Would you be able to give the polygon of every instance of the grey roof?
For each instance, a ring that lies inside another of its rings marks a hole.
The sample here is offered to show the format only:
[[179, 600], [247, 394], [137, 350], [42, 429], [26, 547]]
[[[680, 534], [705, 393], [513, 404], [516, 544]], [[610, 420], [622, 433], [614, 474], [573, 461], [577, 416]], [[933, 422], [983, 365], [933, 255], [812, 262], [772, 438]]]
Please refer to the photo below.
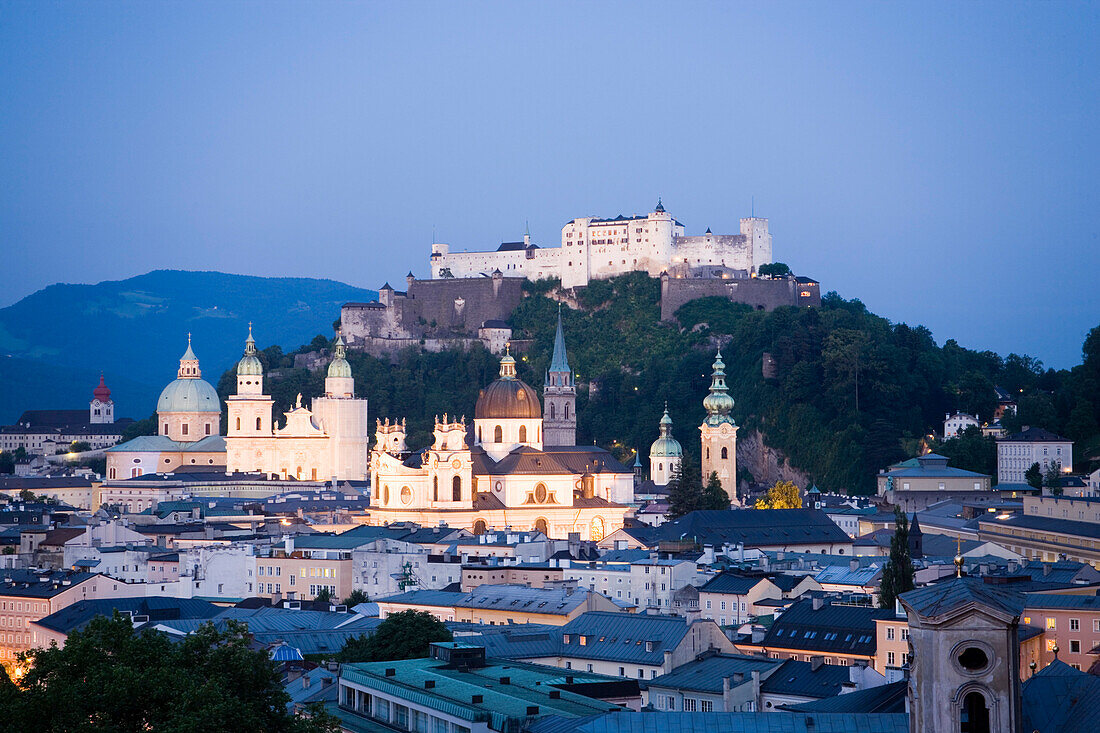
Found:
[[1003, 520], [983, 517], [978, 518], [980, 532], [996, 532], [998, 527], [1002, 525], [1026, 529], [1054, 532], [1094, 539], [1100, 539], [1100, 524], [1059, 518], [1028, 515], [1013, 515]]
[[829, 698], [840, 694], [844, 684], [850, 682], [850, 667], [830, 664], [820, 664], [815, 670], [811, 662], [787, 659], [780, 668], [766, 678], [761, 685], [761, 691], [767, 693], [819, 698]]
[[[626, 664], [659, 665], [663, 663], [664, 652], [676, 648], [688, 632], [688, 624], [683, 617], [635, 614], [612, 612], [585, 612], [562, 627], [544, 627], [531, 630], [525, 625], [497, 627], [469, 640], [486, 647], [487, 655], [501, 658], [530, 659], [558, 656], [620, 662]], [[580, 636], [586, 637], [584, 645], [580, 643]]]
[[824, 511], [812, 509], [761, 510], [744, 509], [740, 510], [726, 510], [696, 511], [654, 529], [652, 537], [658, 540], [678, 540], [682, 537], [694, 539], [697, 543], [718, 545], [743, 543], [747, 547], [779, 545], [784, 546], [829, 543], [851, 543], [851, 538], [832, 521]]
[[561, 315], [559, 311], [553, 349], [552, 359], [549, 368], [549, 372], [558, 373], [568, 373], [571, 371], [568, 363], [562, 325]]
[[823, 713], [905, 713], [905, 706], [908, 688], [908, 680], [900, 680], [895, 682], [799, 704], [784, 706], [784, 709], [793, 711]]
[[813, 607], [814, 599], [806, 598], [795, 603], [774, 621], [761, 645], [770, 648], [789, 648], [824, 653], [874, 655], [877, 646], [875, 620], [895, 617], [893, 609], [884, 609], [868, 606], [834, 603], [827, 600], [817, 610]]
[[762, 576], [747, 576], [731, 571], [724, 571], [711, 579], [699, 588], [699, 592], [720, 593], [738, 595], [744, 595], [762, 582], [770, 579]]
[[1028, 593], [1025, 597], [1025, 607], [1041, 609], [1076, 609], [1096, 611], [1100, 611], [1100, 596], [1048, 593]]
[[56, 571], [37, 571], [17, 569], [0, 570], [0, 596], [17, 597], [50, 598], [94, 577], [95, 573], [62, 570]]
[[818, 582], [823, 584], [827, 583], [838, 585], [866, 586], [875, 584], [881, 577], [883, 566], [876, 564], [858, 567], [854, 570], [846, 566], [832, 565], [822, 569], [815, 577]]
[[1062, 733], [1090, 733], [1097, 729], [1097, 721], [1100, 717], [1100, 678], [1074, 669], [1064, 662], [1056, 660], [1022, 683], [1022, 694], [1023, 730], [1058, 731]]
[[910, 591], [899, 596], [903, 605], [923, 617], [936, 617], [962, 609], [971, 604], [978, 604], [993, 608], [1011, 616], [1019, 616], [1023, 609], [1025, 596], [1019, 592], [1003, 589], [974, 578], [957, 578]]
[[[323, 667], [318, 667], [305, 673], [300, 677], [284, 685], [284, 689], [289, 696], [288, 709], [293, 709], [294, 705], [299, 704], [304, 705], [320, 701], [335, 700], [338, 692], [337, 673], [329, 671]], [[305, 685], [304, 679], [309, 679], [309, 687]]]
[[415, 590], [377, 599], [379, 603], [389, 602], [414, 605], [439, 606], [514, 611], [518, 613], [534, 613], [556, 615], [570, 615], [577, 607], [586, 604], [591, 591], [584, 589], [575, 590], [560, 588], [534, 588], [523, 585], [508, 584], [482, 585], [467, 593], [435, 590]]
[[1036, 427], [1030, 427], [1026, 430], [997, 439], [997, 443], [1004, 442], [1073, 442], [1065, 438], [1042, 428]]
[[756, 656], [732, 654], [705, 655], [677, 667], [671, 672], [660, 676], [648, 682], [650, 688], [656, 687], [703, 692], [722, 693], [724, 678], [743, 675], [743, 680], [750, 680], [752, 671], [770, 672], [784, 665], [784, 661]]
[[224, 610], [203, 600], [160, 597], [131, 597], [126, 598], [87, 600], [82, 599], [37, 621], [40, 626], [66, 635], [83, 628], [93, 619], [98, 616], [112, 616], [115, 610], [131, 612], [135, 615], [148, 615], [151, 622], [182, 619], [207, 620]]
[[549, 718], [540, 719], [530, 727], [531, 733], [909, 733], [909, 717], [904, 714], [814, 714], [790, 712], [720, 713], [648, 712], [619, 712], [572, 721]]

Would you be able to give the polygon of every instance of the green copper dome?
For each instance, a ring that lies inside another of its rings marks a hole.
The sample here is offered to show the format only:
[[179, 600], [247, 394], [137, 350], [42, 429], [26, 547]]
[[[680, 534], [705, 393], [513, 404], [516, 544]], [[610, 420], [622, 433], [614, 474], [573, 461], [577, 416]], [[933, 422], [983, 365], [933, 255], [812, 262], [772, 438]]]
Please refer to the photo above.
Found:
[[334, 357], [328, 368], [327, 376], [331, 378], [352, 378], [352, 373], [351, 368], [349, 363], [346, 359], [346, 350], [342, 337], [338, 334], [334, 349]]
[[734, 400], [729, 395], [725, 380], [724, 363], [719, 349], [713, 366], [712, 383], [709, 394], [703, 399], [703, 405], [708, 414], [706, 421], [708, 425], [717, 425], [723, 423], [735, 424], [730, 414], [734, 406]]
[[220, 400], [213, 386], [201, 378], [198, 360], [192, 349], [189, 334], [187, 351], [181, 356], [177, 379], [167, 385], [161, 393], [157, 403], [157, 413], [186, 412], [203, 412], [220, 413], [221, 409]]
[[262, 364], [257, 355], [258, 354], [252, 334], [252, 328], [250, 323], [248, 336], [246, 340], [246, 347], [242, 359], [239, 361], [236, 372], [238, 376], [262, 376], [263, 371]]
[[668, 413], [666, 404], [665, 412], [659, 422], [660, 437], [651, 445], [649, 453], [651, 458], [658, 457], [670, 458], [672, 457], [681, 458], [683, 455], [682, 445], [672, 436], [671, 431], [672, 420]]

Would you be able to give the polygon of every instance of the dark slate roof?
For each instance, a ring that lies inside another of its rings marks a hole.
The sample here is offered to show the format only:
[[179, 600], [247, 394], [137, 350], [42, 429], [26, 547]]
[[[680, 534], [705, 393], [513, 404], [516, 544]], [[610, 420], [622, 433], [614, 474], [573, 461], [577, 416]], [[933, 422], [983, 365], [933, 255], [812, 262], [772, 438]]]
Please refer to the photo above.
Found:
[[1045, 429], [1037, 427], [1030, 427], [1026, 430], [997, 439], [997, 442], [1069, 442], [1067, 438], [1062, 437]]
[[1028, 593], [1025, 598], [1025, 607], [1031, 609], [1076, 609], [1094, 611], [1100, 611], [1100, 596], [1049, 593]]
[[979, 531], [996, 532], [998, 527], [1003, 525], [1012, 527], [1059, 533], [1094, 539], [1100, 539], [1100, 524], [1050, 517], [1027, 515], [1014, 515], [1003, 520], [981, 517], [977, 518], [979, 525]]
[[0, 492], [20, 491], [26, 489], [33, 491], [41, 489], [58, 488], [75, 488], [92, 487], [91, 479], [79, 476], [35, 477], [1, 476], [0, 481]]
[[528, 729], [533, 733], [909, 733], [909, 719], [906, 714], [813, 714], [789, 712], [726, 713], [708, 712], [634, 712], [625, 711], [570, 720], [555, 716], [542, 717]]
[[131, 597], [126, 598], [87, 600], [83, 599], [41, 619], [37, 623], [45, 628], [68, 635], [74, 631], [81, 629], [97, 616], [111, 616], [115, 610], [131, 612], [135, 615], [148, 615], [151, 623], [168, 620], [191, 619], [209, 619], [221, 613], [223, 609], [203, 600], [160, 597]]
[[851, 538], [832, 521], [824, 511], [812, 509], [763, 510], [724, 510], [696, 511], [655, 528], [654, 537], [659, 540], [678, 540], [683, 537], [694, 539], [697, 543], [718, 545], [744, 543], [745, 547], [778, 545], [783, 546], [828, 543], [851, 543]]
[[997, 587], [974, 578], [957, 578], [910, 591], [899, 596], [904, 606], [924, 617], [940, 616], [965, 607], [973, 603], [991, 607], [1011, 616], [1018, 616], [1023, 611], [1025, 596], [1018, 592]]
[[806, 598], [795, 603], [774, 621], [762, 643], [763, 647], [800, 649], [808, 652], [873, 655], [877, 647], [875, 621], [894, 617], [894, 609], [881, 609], [869, 606], [847, 605], [826, 601], [817, 611], [813, 607], [814, 599]]
[[761, 685], [762, 692], [806, 697], [825, 698], [839, 695], [844, 684], [850, 682], [850, 667], [838, 665], [822, 664], [815, 670], [811, 662], [787, 659], [781, 667], [763, 681]]
[[[724, 678], [743, 675], [743, 681], [750, 680], [752, 671], [757, 670], [763, 675], [784, 665], [784, 661], [767, 658], [736, 654], [712, 654], [705, 655], [677, 667], [672, 671], [648, 682], [649, 686], [673, 689], [717, 693], [722, 693]], [[738, 684], [731, 681], [731, 686]]]
[[737, 595], [743, 595], [763, 581], [768, 579], [761, 576], [745, 576], [735, 572], [726, 571], [717, 575], [699, 588], [699, 592], [723, 593]]
[[908, 684], [908, 680], [899, 681], [805, 703], [783, 706], [785, 710], [820, 713], [905, 713], [905, 706]]
[[1064, 662], [1056, 660], [1023, 682], [1022, 689], [1023, 730], [1058, 731], [1062, 733], [1090, 733], [1097, 729], [1097, 721], [1100, 716], [1100, 678], [1074, 669]]
[[52, 571], [44, 572], [16, 569], [6, 569], [0, 572], [0, 596], [19, 597], [50, 598], [94, 577], [95, 573], [67, 571]]

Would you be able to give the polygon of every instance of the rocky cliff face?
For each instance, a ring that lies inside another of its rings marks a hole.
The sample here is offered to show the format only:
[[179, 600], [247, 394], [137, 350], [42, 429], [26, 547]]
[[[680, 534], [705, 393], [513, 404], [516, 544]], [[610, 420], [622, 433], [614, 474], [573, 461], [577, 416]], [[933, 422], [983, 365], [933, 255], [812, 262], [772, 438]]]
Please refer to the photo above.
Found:
[[780, 451], [769, 447], [765, 444], [763, 434], [758, 430], [747, 430], [743, 428], [738, 431], [737, 440], [737, 465], [739, 470], [743, 468], [753, 474], [757, 484], [770, 487], [778, 480], [791, 481], [801, 489], [809, 485], [810, 477], [805, 473], [789, 465], [784, 454]]

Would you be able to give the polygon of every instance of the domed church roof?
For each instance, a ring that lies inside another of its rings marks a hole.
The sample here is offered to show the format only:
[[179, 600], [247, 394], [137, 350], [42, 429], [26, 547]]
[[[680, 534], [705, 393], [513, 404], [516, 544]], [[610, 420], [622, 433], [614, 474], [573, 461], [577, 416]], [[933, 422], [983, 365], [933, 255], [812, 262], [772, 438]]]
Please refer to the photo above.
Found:
[[650, 452], [650, 457], [682, 457], [683, 453], [681, 444], [672, 436], [671, 432], [672, 420], [668, 413], [666, 404], [665, 411], [659, 423], [660, 437], [651, 445]]
[[177, 379], [167, 385], [162, 392], [157, 403], [157, 413], [184, 412], [206, 412], [221, 413], [220, 400], [215, 389], [207, 382], [201, 378], [198, 361], [192, 349], [189, 336], [187, 350], [181, 359]]
[[93, 390], [93, 398], [100, 401], [102, 403], [106, 403], [110, 401], [111, 397], [111, 391], [105, 384], [104, 377], [101, 372], [99, 383]]
[[475, 419], [490, 418], [509, 418], [538, 419], [542, 417], [542, 406], [534, 389], [516, 377], [515, 359], [507, 353], [501, 360], [500, 376], [481, 392], [475, 406]]
[[257, 355], [257, 351], [252, 333], [252, 326], [250, 322], [248, 336], [246, 340], [246, 346], [244, 354], [238, 364], [236, 372], [238, 376], [262, 376], [263, 370], [262, 364]]

